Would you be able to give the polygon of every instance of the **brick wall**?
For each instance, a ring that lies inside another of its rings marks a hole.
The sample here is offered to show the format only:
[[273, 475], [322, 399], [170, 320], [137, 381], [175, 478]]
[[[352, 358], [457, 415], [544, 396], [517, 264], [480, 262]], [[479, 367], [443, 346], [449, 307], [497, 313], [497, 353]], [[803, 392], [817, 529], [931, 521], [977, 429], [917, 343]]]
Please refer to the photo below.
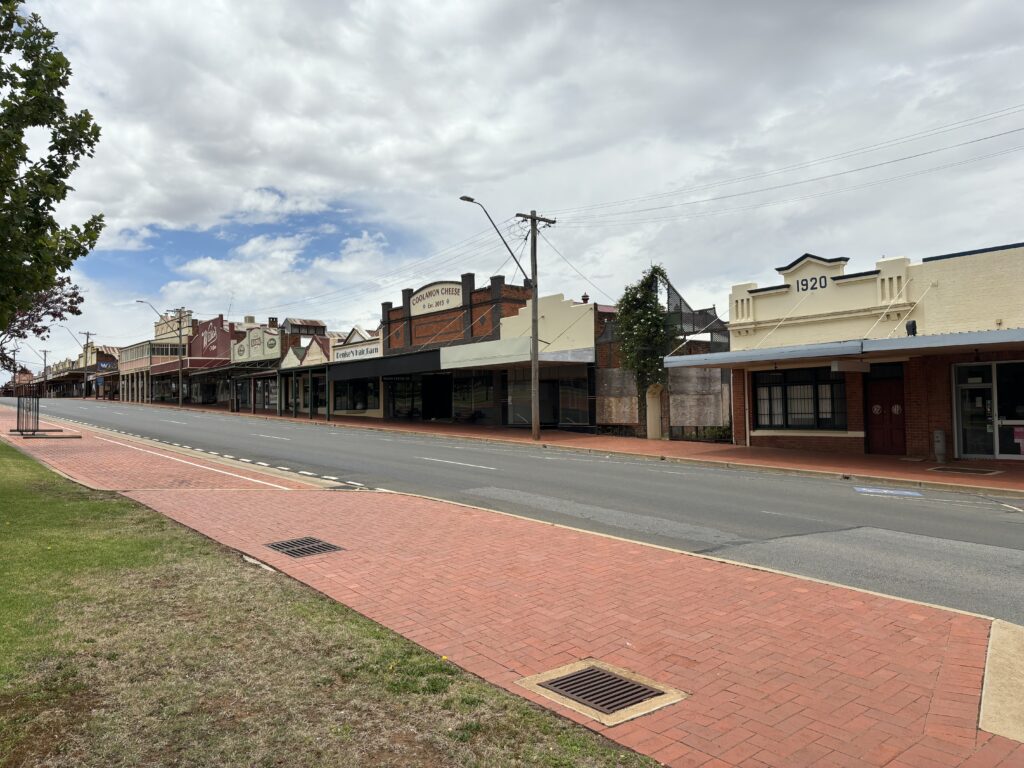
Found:
[[747, 372], [743, 369], [732, 369], [732, 405], [733, 443], [737, 445], [745, 445], [747, 438], [748, 422], [745, 412], [745, 403]]
[[393, 307], [389, 302], [382, 306], [382, 333], [384, 355], [398, 354], [456, 343], [467, 343], [499, 338], [501, 318], [517, 314], [525, 305], [532, 291], [524, 286], [506, 285], [502, 277], [492, 277], [488, 287], [470, 289], [474, 279], [471, 273], [462, 276], [464, 301], [459, 307], [413, 317], [410, 313], [409, 303], [413, 293], [412, 289], [404, 289], [401, 306]]

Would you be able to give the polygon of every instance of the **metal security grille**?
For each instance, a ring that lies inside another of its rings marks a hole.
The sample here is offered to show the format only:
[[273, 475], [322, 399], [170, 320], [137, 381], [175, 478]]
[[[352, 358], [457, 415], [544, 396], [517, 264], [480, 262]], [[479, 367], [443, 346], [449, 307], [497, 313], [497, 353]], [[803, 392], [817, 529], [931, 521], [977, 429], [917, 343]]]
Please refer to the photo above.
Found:
[[542, 687], [605, 714], [611, 714], [664, 694], [664, 692], [597, 667], [588, 667], [582, 670], [539, 684]]
[[271, 543], [265, 546], [290, 557], [297, 558], [343, 550], [343, 548], [313, 537], [305, 537]]

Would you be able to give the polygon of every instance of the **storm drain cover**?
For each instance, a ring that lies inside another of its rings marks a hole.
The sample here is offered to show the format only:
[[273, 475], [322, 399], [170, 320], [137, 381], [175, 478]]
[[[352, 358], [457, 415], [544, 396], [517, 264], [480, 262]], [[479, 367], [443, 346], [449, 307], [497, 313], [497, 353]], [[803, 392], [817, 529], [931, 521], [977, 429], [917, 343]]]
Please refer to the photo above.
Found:
[[602, 668], [591, 666], [556, 679], [540, 683], [541, 687], [545, 688], [605, 714], [611, 714], [661, 695], [663, 691], [623, 677]]
[[928, 471], [937, 472], [976, 475], [990, 475], [1001, 474], [1000, 470], [981, 469], [962, 467], [943, 466], [930, 468]]
[[305, 537], [271, 543], [266, 546], [272, 549], [294, 558], [297, 558], [343, 550], [343, 548], [313, 537]]

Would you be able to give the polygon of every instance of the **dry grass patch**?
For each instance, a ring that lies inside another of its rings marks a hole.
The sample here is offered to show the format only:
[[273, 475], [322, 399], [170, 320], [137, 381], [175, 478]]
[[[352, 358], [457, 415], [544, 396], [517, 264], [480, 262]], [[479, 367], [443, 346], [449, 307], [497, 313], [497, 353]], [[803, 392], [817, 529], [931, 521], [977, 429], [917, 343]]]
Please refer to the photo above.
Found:
[[238, 556], [119, 496], [82, 490], [0, 444], [0, 579], [14, 587], [0, 596], [0, 764], [66, 766], [651, 766], [655, 763], [473, 677], [376, 624], [285, 577], [243, 563]]

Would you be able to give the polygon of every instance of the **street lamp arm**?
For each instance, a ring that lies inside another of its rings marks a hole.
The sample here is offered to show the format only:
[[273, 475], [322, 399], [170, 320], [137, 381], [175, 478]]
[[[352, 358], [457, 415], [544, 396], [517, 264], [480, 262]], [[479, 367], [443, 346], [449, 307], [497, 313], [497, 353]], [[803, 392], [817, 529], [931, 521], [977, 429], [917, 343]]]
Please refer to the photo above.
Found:
[[529, 280], [530, 278], [525, 271], [491, 216], [483, 204], [469, 196], [465, 195], [459, 198], [460, 200], [478, 205], [482, 209], [514, 261], [526, 280]]

